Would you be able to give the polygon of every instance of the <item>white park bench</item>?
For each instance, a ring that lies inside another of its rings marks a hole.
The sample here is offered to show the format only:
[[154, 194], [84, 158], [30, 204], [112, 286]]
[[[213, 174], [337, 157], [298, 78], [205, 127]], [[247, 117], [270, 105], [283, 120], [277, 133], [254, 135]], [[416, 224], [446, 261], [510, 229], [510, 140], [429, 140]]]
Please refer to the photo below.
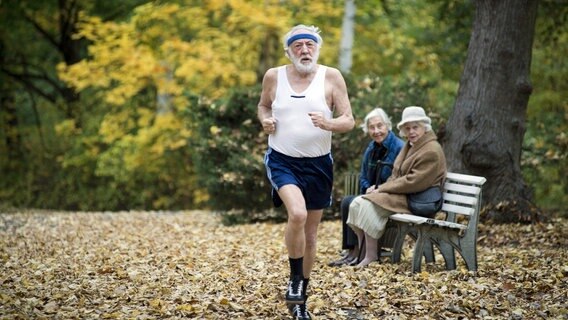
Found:
[[[456, 268], [455, 250], [459, 253], [470, 271], [477, 271], [477, 230], [481, 205], [482, 187], [487, 180], [483, 177], [448, 172], [443, 195], [444, 201], [441, 213], [437, 214], [436, 218], [427, 218], [409, 214], [398, 213], [390, 216], [391, 223], [389, 227], [396, 227], [394, 239], [386, 247], [392, 247], [391, 258], [392, 263], [399, 263], [405, 238], [409, 235], [416, 240], [413, 251], [412, 266], [412, 272], [420, 272], [421, 268], [422, 256], [424, 255], [427, 262], [434, 262], [433, 245], [437, 247], [445, 261], [446, 270], [452, 270]], [[358, 176], [354, 174], [347, 174], [345, 181], [346, 192], [351, 192], [358, 189]], [[443, 219], [435, 219], [444, 214]], [[380, 241], [385, 248], [384, 241]]]

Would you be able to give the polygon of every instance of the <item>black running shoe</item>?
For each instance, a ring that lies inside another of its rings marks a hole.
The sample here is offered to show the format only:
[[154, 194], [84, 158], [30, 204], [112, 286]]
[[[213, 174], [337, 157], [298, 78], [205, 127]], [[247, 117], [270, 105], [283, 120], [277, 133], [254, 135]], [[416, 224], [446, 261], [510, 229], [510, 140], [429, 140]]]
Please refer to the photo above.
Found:
[[305, 302], [306, 298], [305, 293], [303, 290], [303, 281], [304, 283], [303, 277], [294, 276], [289, 280], [288, 287], [286, 293], [286, 303], [291, 304], [301, 304]]
[[307, 311], [307, 307], [305, 303], [303, 304], [289, 305], [289, 309], [292, 315], [294, 320], [310, 320], [312, 319], [309, 312]]

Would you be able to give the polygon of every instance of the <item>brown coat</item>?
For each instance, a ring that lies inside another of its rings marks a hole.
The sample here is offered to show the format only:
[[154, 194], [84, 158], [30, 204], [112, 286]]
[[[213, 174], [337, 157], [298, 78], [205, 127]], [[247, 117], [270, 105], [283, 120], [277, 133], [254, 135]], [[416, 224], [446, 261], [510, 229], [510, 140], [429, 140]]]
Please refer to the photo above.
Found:
[[391, 177], [384, 183], [380, 185], [377, 191], [363, 196], [371, 201], [388, 210], [398, 213], [410, 213], [407, 203], [406, 194], [422, 191], [431, 186], [443, 186], [447, 171], [445, 155], [433, 131], [428, 131], [411, 147], [408, 140], [395, 160]]

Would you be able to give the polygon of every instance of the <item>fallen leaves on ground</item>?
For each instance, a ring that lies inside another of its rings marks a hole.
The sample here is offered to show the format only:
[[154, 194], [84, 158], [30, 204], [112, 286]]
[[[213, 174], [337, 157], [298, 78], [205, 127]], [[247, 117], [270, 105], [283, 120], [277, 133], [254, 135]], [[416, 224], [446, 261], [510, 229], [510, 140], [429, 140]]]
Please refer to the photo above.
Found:
[[[0, 214], [0, 319], [58, 318], [138, 319], [175, 318], [230, 319], [288, 319], [288, 315], [283, 298], [288, 272], [288, 259], [283, 243], [284, 224], [259, 224], [223, 226], [216, 214], [200, 211], [178, 212], [125, 212], [105, 213], [29, 212]], [[422, 273], [410, 273], [410, 242], [400, 264], [375, 263], [360, 271], [351, 267], [331, 268], [326, 263], [337, 258], [341, 248], [341, 222], [325, 221], [320, 225], [318, 256], [310, 282], [309, 308], [318, 319], [567, 319], [568, 265], [567, 220], [557, 219], [542, 225], [480, 225], [478, 252], [479, 272], [468, 272], [462, 260], [458, 257], [458, 270], [444, 271], [441, 255], [436, 255], [437, 263], [423, 265]]]

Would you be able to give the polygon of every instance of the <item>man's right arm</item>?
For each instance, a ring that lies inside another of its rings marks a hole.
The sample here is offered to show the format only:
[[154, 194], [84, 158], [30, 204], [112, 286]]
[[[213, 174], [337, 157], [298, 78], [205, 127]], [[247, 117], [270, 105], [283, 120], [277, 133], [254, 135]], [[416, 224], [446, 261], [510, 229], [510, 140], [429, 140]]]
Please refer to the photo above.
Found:
[[277, 69], [271, 67], [265, 74], [263, 79], [261, 95], [257, 110], [257, 116], [263, 127], [263, 130], [268, 134], [272, 134], [275, 130], [275, 120], [272, 116], [272, 110], [271, 106], [274, 98], [277, 81]]

